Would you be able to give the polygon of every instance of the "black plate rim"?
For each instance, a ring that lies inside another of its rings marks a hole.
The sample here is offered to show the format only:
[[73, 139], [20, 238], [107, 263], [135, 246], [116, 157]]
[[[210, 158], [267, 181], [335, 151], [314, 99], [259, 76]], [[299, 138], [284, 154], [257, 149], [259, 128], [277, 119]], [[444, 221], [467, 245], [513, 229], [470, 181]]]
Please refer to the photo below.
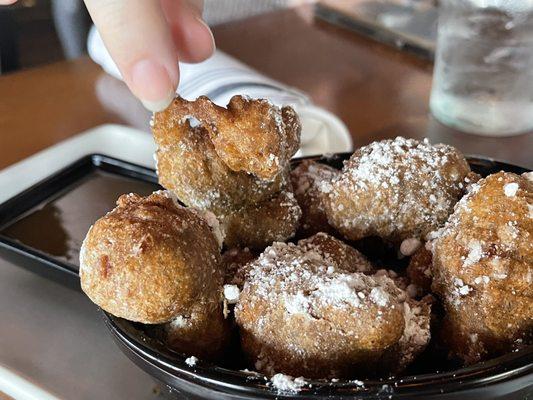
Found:
[[[398, 379], [364, 380], [364, 387], [348, 381], [333, 382], [326, 380], [305, 379], [312, 386], [303, 388], [300, 393], [291, 393], [291, 398], [306, 398], [310, 395], [340, 395], [344, 394], [373, 395], [382, 393], [384, 385], [388, 385], [396, 394], [407, 395], [411, 394], [424, 395], [451, 393], [501, 383], [524, 376], [533, 374], [533, 344], [519, 351], [514, 352], [471, 366], [451, 371], [402, 377]], [[195, 367], [188, 366], [185, 361], [188, 355], [177, 353], [159, 344], [139, 331], [137, 336], [127, 332], [132, 329], [130, 322], [111, 315], [100, 309], [105, 324], [115, 339], [128, 351], [155, 367], [186, 381], [219, 390], [223, 389], [236, 393], [251, 393], [262, 396], [280, 394], [268, 385], [268, 379], [261, 374], [256, 375], [220, 367], [215, 364], [199, 360]]]

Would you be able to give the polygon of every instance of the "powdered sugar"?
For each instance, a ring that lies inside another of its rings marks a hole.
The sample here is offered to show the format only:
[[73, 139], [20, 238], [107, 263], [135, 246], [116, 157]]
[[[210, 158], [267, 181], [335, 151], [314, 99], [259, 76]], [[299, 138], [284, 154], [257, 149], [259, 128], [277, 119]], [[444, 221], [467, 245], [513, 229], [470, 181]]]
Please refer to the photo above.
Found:
[[484, 275], [480, 276], [479, 276], [474, 279], [474, 283], [477, 285], [483, 284], [487, 284], [490, 282], [490, 278], [488, 276]]
[[188, 326], [190, 322], [189, 319], [186, 318], [182, 316], [177, 316], [177, 317], [173, 319], [170, 323], [171, 330], [172, 329], [177, 329], [184, 328]]
[[450, 300], [453, 304], [458, 305], [460, 302], [459, 298], [468, 295], [473, 289], [469, 285], [465, 284], [461, 278], [454, 277], [452, 282], [453, 284], [452, 296]]
[[400, 366], [405, 366], [412, 362], [415, 357], [424, 350], [429, 342], [431, 336], [430, 329], [430, 309], [428, 305], [422, 302], [417, 302], [410, 300], [403, 303], [405, 328], [399, 343], [399, 347], [401, 355], [399, 362]]
[[519, 186], [516, 182], [512, 182], [504, 185], [503, 189], [504, 189], [505, 196], [510, 197], [514, 197], [516, 194], [519, 188]]
[[389, 298], [388, 294], [381, 288], [377, 287], [373, 287], [370, 293], [370, 297], [373, 302], [379, 306], [384, 307], [388, 304]]
[[315, 317], [319, 309], [330, 307], [338, 309], [355, 309], [363, 306], [368, 307], [370, 301], [379, 307], [385, 307], [389, 305], [389, 293], [392, 282], [387, 276], [372, 277], [359, 273], [345, 273], [337, 270], [321, 255], [305, 246], [303, 248], [290, 243], [275, 243], [264, 252], [252, 266], [249, 272], [248, 280], [244, 290], [249, 290], [253, 285], [254, 295], [274, 304], [282, 299], [287, 314], [302, 314]]
[[280, 392], [284, 392], [295, 393], [299, 392], [306, 384], [305, 378], [301, 377], [293, 378], [292, 376], [279, 373], [271, 377], [270, 381], [273, 387]]
[[240, 290], [237, 285], [231, 284], [225, 284], [223, 290], [224, 296], [228, 304], [236, 304], [238, 301], [240, 294]]
[[189, 356], [185, 361], [185, 362], [189, 367], [193, 367], [196, 366], [197, 362], [199, 361], [197, 357], [193, 356]]
[[302, 291], [299, 291], [295, 294], [291, 295], [289, 294], [285, 296], [285, 307], [286, 311], [290, 314], [307, 314], [309, 310], [309, 299], [304, 295]]
[[480, 241], [474, 239], [469, 242], [468, 247], [469, 252], [467, 256], [464, 261], [463, 265], [464, 267], [468, 267], [478, 262], [483, 256], [483, 254], [482, 245]]

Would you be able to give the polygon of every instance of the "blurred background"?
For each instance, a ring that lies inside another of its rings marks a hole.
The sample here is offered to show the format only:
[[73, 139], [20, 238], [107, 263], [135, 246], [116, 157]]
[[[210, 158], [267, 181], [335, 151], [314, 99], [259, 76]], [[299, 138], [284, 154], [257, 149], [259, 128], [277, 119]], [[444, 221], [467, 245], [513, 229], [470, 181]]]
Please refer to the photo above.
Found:
[[[318, 17], [353, 29], [398, 46], [408, 46], [423, 56], [430, 57], [434, 48], [437, 0], [263, 0], [205, 0], [204, 18], [211, 27], [284, 8], [294, 7], [306, 3], [315, 3]], [[87, 52], [87, 34], [92, 23], [82, 0], [22, 0], [14, 5], [0, 8], [0, 73], [7, 73], [12, 71], [79, 57]]]
[[[533, 0], [204, 0], [204, 19], [212, 28], [218, 49], [214, 57], [199, 65], [181, 65], [180, 95], [190, 99], [204, 93], [222, 104], [236, 91], [286, 104], [304, 105], [310, 116], [305, 132], [311, 131], [310, 139], [318, 132], [331, 143], [359, 146], [374, 140], [403, 135], [452, 144], [467, 153], [483, 155], [527, 165], [533, 162], [528, 151], [533, 142], [531, 112], [533, 108]], [[0, 103], [0, 130], [11, 133], [0, 139], [5, 151], [0, 166], [4, 166], [60, 140], [102, 123], [116, 123], [147, 131], [150, 115], [129, 92], [91, 22], [82, 0], [19, 0], [15, 5], [0, 7], [0, 91], [4, 100]], [[330, 151], [323, 140], [316, 142], [322, 152]], [[25, 119], [25, 109], [32, 109], [34, 120]], [[40, 122], [41, 134], [35, 134], [35, 118]], [[21, 146], [22, 137], [28, 146]]]
[[[1, 72], [5, 73], [19, 69], [43, 65], [64, 59], [78, 58], [87, 52], [87, 34], [91, 25], [90, 18], [82, 0], [22, 0], [14, 5], [0, 8], [0, 48]], [[212, 26], [287, 7], [311, 1], [301, 0], [206, 0], [205, 5], [205, 11], [204, 15], [208, 24]]]

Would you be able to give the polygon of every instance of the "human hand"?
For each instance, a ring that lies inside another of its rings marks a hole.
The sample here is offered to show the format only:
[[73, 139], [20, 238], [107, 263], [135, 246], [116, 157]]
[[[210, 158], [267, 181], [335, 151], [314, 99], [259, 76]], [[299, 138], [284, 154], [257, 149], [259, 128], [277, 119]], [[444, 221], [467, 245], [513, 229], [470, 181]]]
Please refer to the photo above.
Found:
[[215, 45], [211, 31], [201, 18], [203, 1], [193, 0], [84, 0], [93, 20], [101, 35], [106, 47], [119, 69], [125, 82], [136, 97], [142, 101], [146, 108], [152, 111], [159, 111], [167, 107], [173, 98], [179, 81], [178, 60], [191, 63], [203, 61], [213, 53]]
[[[179, 80], [178, 60], [191, 63], [203, 61], [213, 53], [215, 45], [211, 31], [201, 18], [203, 0], [84, 0], [88, 10], [109, 52], [121, 73], [124, 80], [134, 95], [140, 99], [146, 108], [152, 111], [159, 111], [167, 107], [174, 96]], [[0, 0], [0, 5], [7, 5], [16, 2], [16, 0]]]

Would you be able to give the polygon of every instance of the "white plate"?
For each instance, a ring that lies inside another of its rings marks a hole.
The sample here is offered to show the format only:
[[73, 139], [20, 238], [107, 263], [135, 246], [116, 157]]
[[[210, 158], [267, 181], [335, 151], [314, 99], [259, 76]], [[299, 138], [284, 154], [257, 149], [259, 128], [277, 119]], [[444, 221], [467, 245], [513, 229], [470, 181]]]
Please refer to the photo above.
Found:
[[120, 125], [113, 125], [109, 124], [97, 127], [63, 141], [0, 171], [0, 203], [19, 193], [83, 157], [90, 154], [103, 154], [144, 166], [154, 168], [153, 154], [156, 147], [151, 135], [141, 131]]

